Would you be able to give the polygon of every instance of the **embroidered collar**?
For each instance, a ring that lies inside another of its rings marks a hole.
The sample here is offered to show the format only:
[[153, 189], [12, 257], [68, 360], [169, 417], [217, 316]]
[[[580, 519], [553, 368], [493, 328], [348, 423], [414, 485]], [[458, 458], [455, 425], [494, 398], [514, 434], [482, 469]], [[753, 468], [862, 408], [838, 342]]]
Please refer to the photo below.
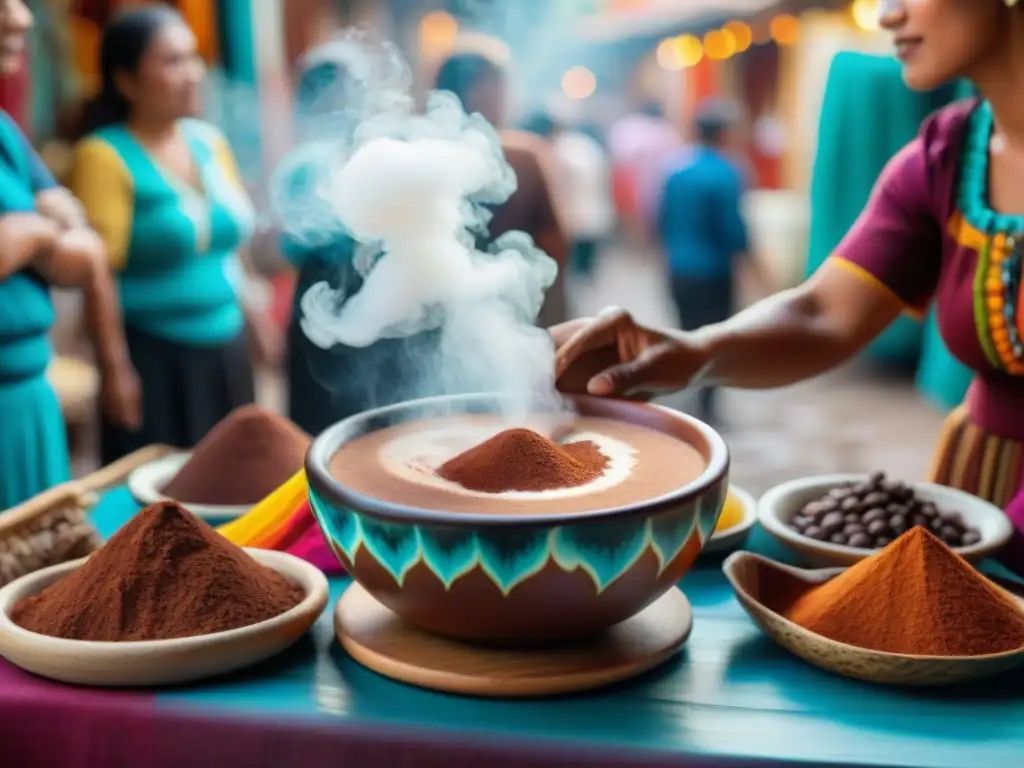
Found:
[[961, 161], [961, 174], [958, 197], [960, 211], [969, 224], [978, 230], [987, 234], [1024, 232], [1024, 216], [997, 213], [990, 207], [988, 178], [990, 157], [989, 148], [994, 122], [991, 105], [986, 101], [981, 101], [971, 114]]

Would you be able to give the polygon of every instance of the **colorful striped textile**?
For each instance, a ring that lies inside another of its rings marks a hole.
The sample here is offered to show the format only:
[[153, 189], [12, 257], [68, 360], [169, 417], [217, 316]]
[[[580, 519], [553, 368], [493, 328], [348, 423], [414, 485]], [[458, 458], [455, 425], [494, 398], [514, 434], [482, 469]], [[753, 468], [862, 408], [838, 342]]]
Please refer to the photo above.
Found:
[[310, 562], [328, 574], [342, 574], [344, 570], [321, 531], [312, 513], [307, 497], [305, 473], [301, 471], [258, 504], [247, 514], [217, 529], [229, 540], [240, 546], [287, 552]]
[[1024, 444], [989, 433], [971, 422], [966, 405], [960, 405], [947, 417], [935, 455], [929, 479], [934, 482], [968, 491], [1005, 509], [1017, 494], [1021, 485]]

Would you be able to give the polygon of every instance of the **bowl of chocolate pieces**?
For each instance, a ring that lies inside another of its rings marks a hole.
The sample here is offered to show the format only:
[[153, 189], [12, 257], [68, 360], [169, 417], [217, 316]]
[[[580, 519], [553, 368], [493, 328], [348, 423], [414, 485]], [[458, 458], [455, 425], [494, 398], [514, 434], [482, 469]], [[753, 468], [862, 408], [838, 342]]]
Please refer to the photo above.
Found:
[[882, 471], [870, 475], [844, 474], [805, 477], [776, 486], [761, 497], [758, 507], [758, 520], [767, 532], [811, 564], [823, 566], [844, 566], [856, 563], [883, 548], [915, 525], [924, 527], [969, 561], [975, 562], [996, 552], [1008, 543], [1014, 529], [1001, 509], [967, 492], [931, 483], [907, 483], [888, 479]]
[[453, 640], [520, 644], [588, 637], [634, 617], [665, 594], [682, 578], [712, 536], [728, 490], [728, 450], [714, 429], [682, 413], [653, 405], [580, 396], [572, 398], [572, 412], [535, 413], [525, 417], [500, 396], [483, 394], [427, 398], [365, 412], [332, 426], [315, 440], [306, 458], [311, 507], [328, 541], [359, 587], [409, 625]]

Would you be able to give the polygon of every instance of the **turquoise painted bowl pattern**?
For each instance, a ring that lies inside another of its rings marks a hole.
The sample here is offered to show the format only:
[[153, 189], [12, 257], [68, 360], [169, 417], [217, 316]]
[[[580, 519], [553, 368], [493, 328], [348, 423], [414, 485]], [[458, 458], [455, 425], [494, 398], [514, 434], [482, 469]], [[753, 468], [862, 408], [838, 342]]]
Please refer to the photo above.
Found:
[[318, 522], [339, 559], [366, 590], [410, 623], [448, 637], [491, 642], [540, 642], [594, 634], [636, 614], [683, 577], [712, 535], [728, 489], [728, 453], [723, 440], [709, 427], [689, 416], [658, 406], [585, 397], [573, 398], [581, 415], [620, 419], [666, 432], [693, 445], [704, 456], [706, 467], [702, 476], [665, 496], [614, 509], [534, 515], [470, 514], [411, 508], [371, 498], [344, 486], [329, 473], [331, 459], [341, 446], [369, 432], [428, 417], [498, 413], [502, 401], [495, 395], [469, 395], [417, 400], [363, 413], [332, 426], [314, 441], [307, 458], [311, 506]]

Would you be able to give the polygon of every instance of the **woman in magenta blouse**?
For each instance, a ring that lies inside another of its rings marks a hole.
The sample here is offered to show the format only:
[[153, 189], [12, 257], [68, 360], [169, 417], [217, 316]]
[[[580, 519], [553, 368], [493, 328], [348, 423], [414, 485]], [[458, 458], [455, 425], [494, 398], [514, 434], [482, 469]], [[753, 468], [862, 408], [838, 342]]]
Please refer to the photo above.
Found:
[[1024, 572], [1024, 301], [1024, 97], [1024, 4], [1014, 0], [883, 0], [880, 24], [892, 35], [907, 83], [915, 89], [931, 89], [957, 78], [971, 79], [982, 98], [952, 105], [929, 117], [918, 137], [892, 159], [880, 177], [866, 209], [837, 250], [805, 284], [762, 301], [729, 320], [686, 335], [641, 327], [622, 311], [567, 323], [551, 329], [559, 348], [560, 383], [567, 390], [583, 388], [600, 395], [637, 395], [675, 389], [697, 380], [728, 386], [754, 388], [783, 386], [824, 373], [858, 353], [904, 311], [923, 312], [934, 302], [941, 332], [950, 351], [977, 373], [964, 404], [950, 415], [938, 447], [931, 479], [968, 490], [1005, 508], [1019, 532], [1010, 565]]

